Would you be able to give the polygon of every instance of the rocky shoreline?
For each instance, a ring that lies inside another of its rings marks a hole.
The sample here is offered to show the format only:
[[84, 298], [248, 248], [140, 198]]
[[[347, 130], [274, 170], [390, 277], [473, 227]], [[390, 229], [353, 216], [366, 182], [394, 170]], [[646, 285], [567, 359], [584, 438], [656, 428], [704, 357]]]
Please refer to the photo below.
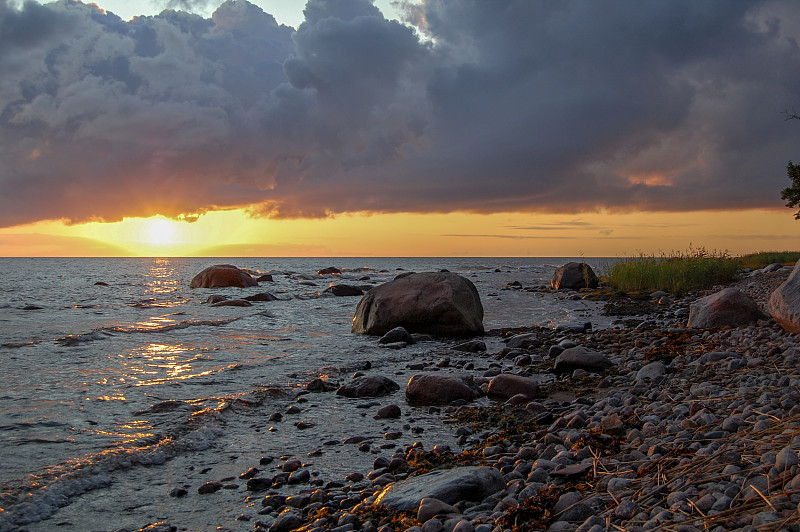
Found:
[[[678, 298], [657, 294], [645, 297], [609, 296], [605, 312], [619, 317], [619, 327], [596, 331], [537, 328], [487, 331], [486, 338], [507, 340], [522, 333], [537, 340], [520, 346], [461, 353], [475, 362], [459, 365], [462, 372], [489, 365], [474, 381], [486, 391], [492, 378], [501, 374], [552, 375], [557, 353], [577, 346], [603, 354], [612, 365], [603, 371], [578, 368], [541, 381], [535, 400], [514, 395], [506, 402], [475, 407], [463, 400], [439, 408], [464, 451], [454, 453], [446, 444], [427, 449], [418, 444], [394, 447], [392, 455], [377, 455], [371, 471], [353, 471], [343, 482], [316, 482], [300, 459], [289, 458], [278, 464], [278, 474], [266, 476], [256, 468], [242, 474], [251, 492], [245, 504], [256, 516], [244, 515], [256, 531], [485, 532], [539, 530], [597, 532], [609, 530], [744, 531], [800, 530], [800, 347], [796, 334], [787, 333], [770, 318], [739, 327], [692, 329], [685, 327], [690, 303], [705, 293]], [[786, 269], [743, 278], [734, 287], [754, 298], [763, 309], [771, 291], [788, 277]], [[141, 530], [176, 530], [164, 522]], [[209, 491], [226, 487], [222, 484], [200, 488]], [[362, 442], [361, 451], [371, 451], [370, 442]], [[563, 297], [584, 297], [588, 294], [568, 293]], [[299, 487], [288, 494], [281, 486]], [[398, 412], [382, 409], [388, 417]]]

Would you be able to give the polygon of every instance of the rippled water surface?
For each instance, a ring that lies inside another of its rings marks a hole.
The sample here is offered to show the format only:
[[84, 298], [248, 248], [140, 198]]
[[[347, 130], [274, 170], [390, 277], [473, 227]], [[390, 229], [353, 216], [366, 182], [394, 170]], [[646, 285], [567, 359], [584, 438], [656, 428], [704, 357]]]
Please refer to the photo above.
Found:
[[[372, 372], [387, 375], [403, 385], [412, 374], [406, 364], [444, 347], [441, 342], [424, 342], [400, 351], [381, 349], [374, 338], [349, 333], [357, 297], [334, 297], [322, 292], [332, 283], [373, 285], [390, 280], [401, 271], [434, 271], [445, 268], [469, 278], [478, 288], [485, 310], [486, 329], [581, 320], [593, 313], [592, 302], [562, 300], [550, 294], [502, 289], [513, 280], [528, 288], [545, 283], [566, 259], [181, 259], [128, 259], [0, 259], [0, 443], [4, 449], [0, 474], [0, 530], [113, 530], [166, 520], [190, 530], [252, 530], [252, 524], [234, 518], [259, 509], [248, 505], [244, 486], [215, 494], [214, 503], [198, 502], [197, 487], [208, 480], [237, 476], [264, 456], [297, 456], [309, 462], [307, 453], [354, 434], [374, 436], [399, 428], [372, 420], [358, 402], [330, 394], [309, 394], [296, 416], [272, 427], [266, 417], [296, 403], [296, 391], [317, 376], [343, 383], [369, 360]], [[249, 289], [189, 289], [190, 278], [209, 265], [231, 263], [257, 274], [271, 273], [274, 280]], [[332, 445], [307, 464], [322, 478], [339, 479], [352, 470], [368, 470], [373, 458]], [[397, 442], [452, 440], [449, 430], [426, 412], [405, 407], [401, 391], [379, 402], [404, 406], [405, 418], [396, 423], [415, 423], [426, 429]], [[211, 293], [237, 297], [268, 291], [281, 299], [254, 303], [252, 307], [211, 307], [203, 303]], [[190, 485], [190, 496], [180, 499], [167, 497], [172, 487]], [[343, 270], [341, 275], [318, 275], [316, 271], [331, 265]], [[298, 431], [292, 424], [302, 419], [314, 427]]]

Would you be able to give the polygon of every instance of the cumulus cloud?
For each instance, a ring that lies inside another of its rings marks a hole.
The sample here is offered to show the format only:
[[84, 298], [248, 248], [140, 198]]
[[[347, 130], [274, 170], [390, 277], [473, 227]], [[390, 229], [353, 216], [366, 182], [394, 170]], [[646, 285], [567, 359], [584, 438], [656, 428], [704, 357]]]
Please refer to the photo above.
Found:
[[[368, 0], [309, 0], [300, 27], [287, 27], [245, 0], [226, 0], [209, 19], [173, 9], [126, 22], [93, 6], [70, 0], [43, 5], [0, 0], [0, 225], [6, 226], [44, 219], [109, 220], [154, 214], [194, 216], [212, 209], [248, 206], [254, 214], [277, 216], [320, 216], [351, 211], [416, 212], [582, 211], [600, 208], [678, 210], [778, 206], [787, 159], [797, 158], [798, 124], [781, 120], [781, 111], [800, 104], [800, 6], [792, 0], [639, 2], [427, 0], [402, 3], [403, 21], [389, 20]], [[204, 0], [172, 0], [171, 8], [194, 8]]]

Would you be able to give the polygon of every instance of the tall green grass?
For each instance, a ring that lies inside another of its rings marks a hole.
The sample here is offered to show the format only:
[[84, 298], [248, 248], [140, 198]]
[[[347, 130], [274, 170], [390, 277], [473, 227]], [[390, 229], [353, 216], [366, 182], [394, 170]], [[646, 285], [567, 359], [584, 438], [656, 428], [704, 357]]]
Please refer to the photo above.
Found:
[[782, 251], [771, 251], [767, 252], [762, 252], [752, 253], [739, 257], [742, 268], [759, 269], [774, 263], [796, 263], [800, 258], [800, 252]]
[[727, 252], [708, 251], [702, 248], [691, 248], [685, 252], [676, 252], [658, 257], [641, 255], [636, 257], [621, 260], [609, 267], [606, 272], [607, 282], [617, 289], [624, 291], [648, 291], [663, 290], [680, 296], [688, 291], [731, 282], [736, 280], [741, 268], [740, 263], [729, 256]]

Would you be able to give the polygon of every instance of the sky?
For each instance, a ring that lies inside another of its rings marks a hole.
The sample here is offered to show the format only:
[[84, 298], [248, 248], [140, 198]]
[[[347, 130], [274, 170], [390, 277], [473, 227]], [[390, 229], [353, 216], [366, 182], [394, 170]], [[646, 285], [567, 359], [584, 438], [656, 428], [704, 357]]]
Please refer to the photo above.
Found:
[[783, 112], [800, 110], [800, 3], [793, 0], [624, 1], [464, 0], [259, 0], [163, 0], [42, 3], [0, 0], [0, 256], [129, 255], [411, 256], [424, 255], [520, 256], [615, 256], [703, 247], [733, 252], [796, 249], [799, 225], [780, 198], [789, 159], [800, 160], [800, 120], [786, 120]]

